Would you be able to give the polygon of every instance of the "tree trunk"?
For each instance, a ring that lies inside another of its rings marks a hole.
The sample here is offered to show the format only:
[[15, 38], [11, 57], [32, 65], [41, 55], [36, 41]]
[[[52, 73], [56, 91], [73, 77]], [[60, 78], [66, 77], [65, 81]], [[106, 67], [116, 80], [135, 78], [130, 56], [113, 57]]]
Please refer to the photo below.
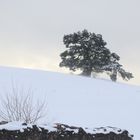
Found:
[[110, 76], [111, 80], [115, 82], [117, 81], [117, 71], [115, 69], [112, 74]]
[[80, 74], [84, 76], [90, 77], [91, 75], [92, 70], [90, 69], [84, 69], [82, 73]]

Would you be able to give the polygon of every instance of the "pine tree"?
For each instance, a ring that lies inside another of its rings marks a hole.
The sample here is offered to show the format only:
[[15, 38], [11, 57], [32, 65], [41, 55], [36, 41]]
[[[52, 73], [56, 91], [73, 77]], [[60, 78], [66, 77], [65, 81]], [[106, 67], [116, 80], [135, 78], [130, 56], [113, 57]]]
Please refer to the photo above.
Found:
[[125, 72], [121, 67], [123, 66], [118, 63], [118, 62], [120, 59], [120, 57], [115, 53], [111, 53], [109, 49], [104, 46], [107, 44], [102, 38], [102, 35], [89, 32], [86, 30], [81, 31], [83, 32], [79, 32], [67, 35], [64, 35], [63, 41], [65, 46], [66, 46], [66, 50], [64, 52], [60, 54], [62, 60], [59, 65], [61, 66], [59, 67], [66, 67], [73, 71], [75, 71], [79, 69], [82, 71], [82, 75], [89, 76], [91, 76], [92, 71], [93, 72], [98, 73], [105, 72], [105, 71], [110, 73], [110, 76], [111, 80], [116, 81], [118, 72], [119, 72], [122, 78], [125, 79], [129, 79], [133, 77], [131, 73]]

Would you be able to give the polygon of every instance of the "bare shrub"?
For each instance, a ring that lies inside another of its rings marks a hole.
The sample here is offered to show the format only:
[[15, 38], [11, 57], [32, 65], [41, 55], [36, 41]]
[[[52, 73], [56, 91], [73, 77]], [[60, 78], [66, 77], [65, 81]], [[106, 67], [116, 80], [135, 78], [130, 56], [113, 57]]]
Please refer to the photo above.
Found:
[[35, 123], [42, 118], [46, 116], [47, 104], [45, 98], [42, 102], [39, 100], [35, 100], [33, 97], [33, 90], [31, 89], [30, 88], [25, 90], [26, 89], [20, 88], [20, 89], [16, 87], [13, 86], [11, 90], [11, 93], [7, 93], [7, 91], [4, 95], [4, 98], [1, 98], [0, 101], [0, 106], [1, 104], [0, 111], [0, 119], [3, 121], [11, 122], [12, 121], [22, 121], [26, 123]]

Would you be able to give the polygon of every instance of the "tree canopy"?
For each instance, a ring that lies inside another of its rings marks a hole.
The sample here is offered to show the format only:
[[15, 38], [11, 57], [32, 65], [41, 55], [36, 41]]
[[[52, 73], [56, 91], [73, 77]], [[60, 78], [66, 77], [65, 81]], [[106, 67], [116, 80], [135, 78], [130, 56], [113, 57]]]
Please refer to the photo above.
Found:
[[59, 65], [61, 67], [66, 67], [73, 71], [80, 69], [83, 72], [80, 74], [87, 76], [91, 76], [91, 75], [93, 72], [98, 73], [107, 72], [112, 80], [115, 81], [117, 80], [117, 75], [121, 76], [124, 80], [128, 80], [132, 78], [134, 78], [133, 77], [132, 73], [127, 72], [123, 69], [121, 64], [119, 64], [120, 57], [116, 53], [112, 53], [109, 49], [105, 47], [107, 44], [103, 39], [101, 34], [97, 34], [86, 31], [88, 30], [84, 30], [81, 32], [74, 33], [72, 34], [64, 35], [63, 40], [66, 50], [60, 54], [60, 56], [62, 60]]

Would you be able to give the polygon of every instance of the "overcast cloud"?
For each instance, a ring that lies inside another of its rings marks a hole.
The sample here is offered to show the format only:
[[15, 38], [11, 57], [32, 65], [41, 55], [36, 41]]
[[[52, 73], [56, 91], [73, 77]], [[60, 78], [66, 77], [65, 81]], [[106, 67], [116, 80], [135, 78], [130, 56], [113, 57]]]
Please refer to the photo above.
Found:
[[63, 35], [75, 32], [79, 30], [87, 29], [91, 32], [99, 33], [103, 35], [104, 40], [108, 43], [107, 46], [110, 50], [115, 52], [121, 56], [121, 62], [127, 70], [133, 73], [135, 77], [130, 83], [140, 85], [140, 73], [139, 75], [140, 67], [140, 38], [140, 7], [139, 9], [140, 1], [138, 0], [73, 0], [0, 0], [0, 65], [32, 68], [48, 70], [59, 71], [63, 71], [65, 70], [58, 67], [60, 60], [59, 54], [64, 50], [63, 41]]

